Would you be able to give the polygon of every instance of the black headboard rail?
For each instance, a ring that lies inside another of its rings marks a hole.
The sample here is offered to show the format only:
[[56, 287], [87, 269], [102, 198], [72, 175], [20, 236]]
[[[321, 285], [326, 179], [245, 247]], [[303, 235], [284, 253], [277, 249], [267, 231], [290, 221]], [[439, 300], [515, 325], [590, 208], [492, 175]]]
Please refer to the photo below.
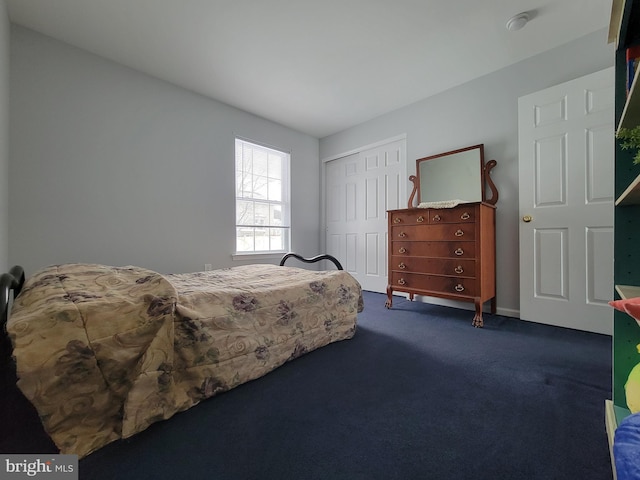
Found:
[[4, 332], [6, 327], [6, 323], [8, 318], [8, 307], [11, 293], [12, 291], [14, 300], [19, 294], [25, 282], [25, 278], [24, 269], [20, 266], [16, 265], [10, 269], [8, 273], [3, 273], [0, 277], [0, 330]]
[[322, 260], [328, 260], [334, 263], [334, 264], [338, 270], [343, 270], [343, 267], [337, 259], [331, 255], [327, 254], [318, 255], [310, 258], [306, 258], [298, 254], [290, 252], [284, 255], [281, 260], [279, 265], [282, 266], [284, 265], [287, 259], [292, 257], [306, 263], [315, 263]]

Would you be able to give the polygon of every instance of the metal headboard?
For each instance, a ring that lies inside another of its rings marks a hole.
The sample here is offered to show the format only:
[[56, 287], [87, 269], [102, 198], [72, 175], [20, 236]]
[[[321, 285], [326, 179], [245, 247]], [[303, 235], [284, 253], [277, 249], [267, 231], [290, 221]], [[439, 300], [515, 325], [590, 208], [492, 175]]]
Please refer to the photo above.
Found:
[[322, 260], [329, 260], [334, 263], [338, 270], [343, 270], [343, 268], [339, 261], [334, 257], [328, 254], [319, 255], [309, 258], [302, 257], [301, 255], [294, 253], [286, 253], [282, 258], [280, 262], [280, 266], [283, 266], [288, 258], [292, 257], [306, 263], [315, 263]]
[[23, 268], [17, 265], [10, 269], [8, 273], [3, 273], [0, 277], [0, 329], [3, 333], [6, 328], [6, 324], [8, 317], [8, 309], [10, 297], [10, 294], [13, 290], [13, 298], [15, 299], [19, 294], [25, 282], [25, 276]]

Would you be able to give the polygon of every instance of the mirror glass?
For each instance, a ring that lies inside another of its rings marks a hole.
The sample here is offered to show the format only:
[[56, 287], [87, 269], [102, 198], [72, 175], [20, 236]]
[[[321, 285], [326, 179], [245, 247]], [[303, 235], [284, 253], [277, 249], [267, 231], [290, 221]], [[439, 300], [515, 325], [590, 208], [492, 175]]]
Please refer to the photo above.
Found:
[[479, 202], [484, 200], [483, 181], [484, 160], [483, 145], [474, 146], [416, 160], [417, 174], [419, 183], [418, 194], [418, 203], [429, 202], [437, 202], [453, 200], [461, 200], [469, 202]]

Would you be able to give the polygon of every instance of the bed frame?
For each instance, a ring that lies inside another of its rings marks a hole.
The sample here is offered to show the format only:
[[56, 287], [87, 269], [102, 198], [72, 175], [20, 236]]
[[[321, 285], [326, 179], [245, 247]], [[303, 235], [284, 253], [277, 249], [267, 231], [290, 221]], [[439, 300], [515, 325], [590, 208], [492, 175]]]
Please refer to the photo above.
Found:
[[8, 273], [3, 273], [0, 277], [0, 367], [4, 372], [11, 363], [11, 343], [6, 332], [6, 324], [8, 319], [9, 305], [12, 292], [14, 300], [19, 294], [25, 281], [24, 269], [20, 266], [15, 266], [10, 269]]
[[10, 269], [8, 273], [3, 273], [0, 277], [0, 325], [4, 330], [8, 314], [8, 309], [11, 291], [13, 293], [13, 298], [15, 298], [20, 292], [25, 281], [25, 276], [23, 268], [20, 266], [15, 266]]
[[4, 433], [0, 438], [0, 451], [4, 453], [58, 453], [57, 448], [45, 432], [34, 407], [23, 395], [16, 385], [17, 379], [15, 363], [12, 356], [12, 343], [6, 331], [6, 326], [11, 298], [15, 299], [20, 293], [25, 281], [25, 276], [23, 268], [19, 266], [13, 266], [8, 273], [0, 274], [0, 429]]
[[309, 258], [305, 258], [298, 254], [294, 253], [287, 253], [282, 258], [279, 265], [283, 266], [288, 258], [295, 258], [303, 262], [308, 263], [315, 263], [322, 260], [329, 260], [334, 263], [334, 264], [338, 270], [343, 270], [343, 267], [337, 259], [331, 255], [327, 254], [318, 255], [314, 257]]

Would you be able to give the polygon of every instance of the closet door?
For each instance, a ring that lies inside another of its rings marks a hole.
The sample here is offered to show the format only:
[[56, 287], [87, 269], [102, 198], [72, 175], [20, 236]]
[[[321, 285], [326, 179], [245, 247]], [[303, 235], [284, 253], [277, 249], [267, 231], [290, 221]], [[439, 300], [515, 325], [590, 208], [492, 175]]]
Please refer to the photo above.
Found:
[[401, 208], [406, 205], [405, 152], [405, 139], [390, 143], [327, 162], [325, 166], [326, 238], [327, 251], [340, 260], [345, 270], [352, 274], [360, 283], [365, 290], [384, 293], [387, 285], [387, 231], [386, 210]]

